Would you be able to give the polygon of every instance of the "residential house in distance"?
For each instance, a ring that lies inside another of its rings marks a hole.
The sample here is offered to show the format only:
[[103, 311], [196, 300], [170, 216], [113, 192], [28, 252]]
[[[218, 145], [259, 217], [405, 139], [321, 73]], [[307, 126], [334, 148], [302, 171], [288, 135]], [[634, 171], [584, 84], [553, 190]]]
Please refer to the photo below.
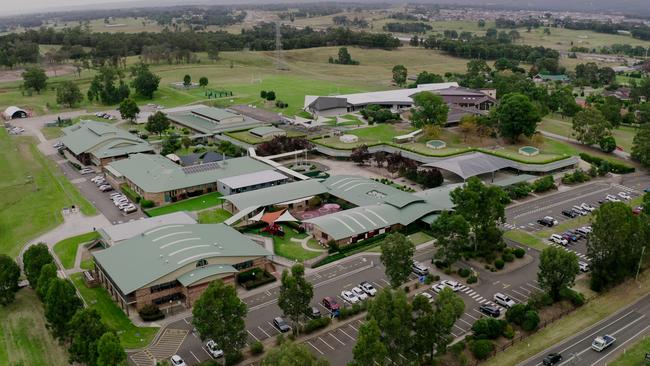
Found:
[[630, 93], [631, 95], [631, 89], [627, 87], [619, 87], [618, 89], [610, 91], [611, 90], [604, 90], [602, 94], [604, 98], [605, 97], [613, 97], [618, 99], [622, 101], [629, 101], [631, 98]]
[[141, 233], [106, 249], [93, 252], [97, 279], [108, 291], [110, 295], [128, 315], [132, 309], [138, 310], [147, 305], [152, 304], [160, 306], [181, 305], [190, 308], [212, 281], [219, 279], [230, 284], [234, 283], [238, 272], [253, 268], [258, 268], [272, 272], [273, 268], [268, 259], [271, 253], [234, 229], [224, 224], [170, 224], [135, 231]]
[[153, 153], [154, 149], [149, 143], [130, 133], [120, 128], [104, 122], [88, 121], [80, 121], [79, 123], [62, 129], [64, 135], [61, 140], [65, 147], [65, 151], [71, 153], [74, 158], [85, 165], [94, 165], [102, 167], [112, 162], [127, 158], [132, 154], [147, 153]]

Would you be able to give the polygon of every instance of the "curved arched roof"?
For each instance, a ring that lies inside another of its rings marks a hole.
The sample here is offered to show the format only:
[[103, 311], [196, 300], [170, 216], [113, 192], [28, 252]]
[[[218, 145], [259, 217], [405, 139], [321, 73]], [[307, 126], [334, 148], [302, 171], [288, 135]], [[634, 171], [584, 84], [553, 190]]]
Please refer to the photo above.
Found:
[[459, 176], [464, 180], [470, 177], [493, 172], [506, 168], [517, 168], [518, 164], [511, 160], [479, 152], [475, 152], [468, 154], [460, 155], [426, 164], [423, 166], [433, 167], [451, 172]]
[[15, 113], [20, 112], [27, 114], [27, 111], [24, 110], [16, 106], [10, 106], [6, 108], [4, 112], [5, 117], [11, 119]]

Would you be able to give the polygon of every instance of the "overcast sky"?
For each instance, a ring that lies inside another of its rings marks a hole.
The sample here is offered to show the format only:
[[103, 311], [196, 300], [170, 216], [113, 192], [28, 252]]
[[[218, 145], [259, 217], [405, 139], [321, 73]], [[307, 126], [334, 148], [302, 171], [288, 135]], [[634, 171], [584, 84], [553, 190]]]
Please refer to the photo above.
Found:
[[[51, 12], [53, 11], [57, 11], [57, 8], [64, 8], [64, 9], [71, 6], [75, 7], [93, 4], [91, 5], [110, 3], [116, 3], [133, 2], [133, 0], [0, 0], [0, 15], [22, 13], [31, 13], [43, 11]], [[182, 0], [178, 2], [182, 4]]]

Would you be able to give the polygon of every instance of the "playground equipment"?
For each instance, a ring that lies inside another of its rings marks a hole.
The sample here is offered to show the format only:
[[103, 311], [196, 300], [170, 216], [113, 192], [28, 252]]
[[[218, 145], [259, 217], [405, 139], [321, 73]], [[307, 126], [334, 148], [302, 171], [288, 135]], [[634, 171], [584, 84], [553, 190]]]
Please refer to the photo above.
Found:
[[205, 96], [209, 99], [216, 98], [229, 97], [233, 96], [233, 92], [231, 91], [209, 89], [208, 88], [205, 92]]

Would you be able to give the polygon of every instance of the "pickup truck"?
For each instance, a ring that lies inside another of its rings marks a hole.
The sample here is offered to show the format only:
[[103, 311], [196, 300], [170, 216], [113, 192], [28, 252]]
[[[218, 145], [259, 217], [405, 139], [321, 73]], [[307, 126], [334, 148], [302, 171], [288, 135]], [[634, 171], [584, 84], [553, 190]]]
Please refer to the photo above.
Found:
[[616, 340], [613, 336], [609, 335], [604, 335], [602, 336], [596, 337], [592, 343], [591, 348], [596, 351], [600, 352], [612, 345]]

